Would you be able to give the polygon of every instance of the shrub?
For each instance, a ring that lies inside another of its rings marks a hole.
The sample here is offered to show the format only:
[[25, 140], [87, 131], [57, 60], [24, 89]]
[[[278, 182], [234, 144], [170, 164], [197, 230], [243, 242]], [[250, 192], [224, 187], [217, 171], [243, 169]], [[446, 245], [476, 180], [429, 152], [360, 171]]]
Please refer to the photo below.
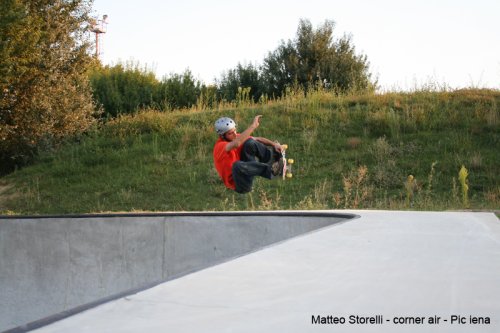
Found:
[[462, 164], [462, 166], [459, 172], [458, 177], [461, 186], [462, 196], [462, 203], [465, 209], [469, 207], [468, 192], [469, 188], [468, 181], [468, 171]]
[[[197, 104], [203, 87], [200, 82], [194, 79], [190, 71], [186, 70], [183, 74], [173, 74], [164, 77], [161, 82], [157, 80], [154, 73], [146, 67], [142, 68], [136, 63], [129, 62], [112, 66], [98, 66], [89, 74], [96, 102], [104, 107], [104, 117], [114, 117], [124, 114], [132, 114], [141, 109], [155, 108], [163, 111], [190, 107]], [[203, 89], [209, 105], [213, 103], [209, 88]]]

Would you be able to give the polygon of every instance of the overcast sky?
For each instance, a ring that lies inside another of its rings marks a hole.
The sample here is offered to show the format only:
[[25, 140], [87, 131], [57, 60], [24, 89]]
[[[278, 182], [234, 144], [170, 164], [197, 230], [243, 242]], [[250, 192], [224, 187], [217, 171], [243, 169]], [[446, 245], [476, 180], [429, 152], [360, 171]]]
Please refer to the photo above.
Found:
[[358, 54], [367, 54], [371, 72], [376, 76], [383, 90], [411, 90], [429, 83], [455, 88], [470, 87], [486, 87], [500, 89], [500, 0], [422, 0], [418, 1], [392, 0], [306, 0], [254, 0], [250, 1], [230, 0], [174, 0], [94, 0], [94, 15], [101, 17], [104, 13], [109, 16], [106, 34], [101, 35], [102, 48], [101, 60], [106, 64], [114, 64], [132, 60], [153, 70], [159, 78], [170, 73], [181, 73], [189, 68], [195, 77], [208, 85], [224, 71], [235, 67], [239, 62], [260, 65], [267, 54], [277, 48], [281, 40], [294, 39], [300, 18], [309, 19], [315, 28], [324, 23], [326, 19], [336, 21], [335, 39], [349, 33]]

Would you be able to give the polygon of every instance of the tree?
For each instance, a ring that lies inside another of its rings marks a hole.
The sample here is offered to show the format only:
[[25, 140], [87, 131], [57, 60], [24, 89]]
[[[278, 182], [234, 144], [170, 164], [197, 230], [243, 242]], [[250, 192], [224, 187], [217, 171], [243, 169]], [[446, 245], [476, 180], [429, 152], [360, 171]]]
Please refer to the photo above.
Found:
[[222, 74], [222, 78], [218, 83], [219, 92], [222, 98], [229, 101], [237, 99], [238, 88], [250, 88], [250, 95], [255, 102], [258, 101], [262, 93], [262, 85], [260, 73], [258, 67], [251, 64], [243, 65], [239, 62], [236, 68], [228, 70], [227, 72]]
[[201, 93], [201, 85], [200, 81], [196, 80], [189, 69], [186, 69], [183, 74], [171, 74], [167, 77], [164, 77], [161, 83], [160, 88], [159, 98], [166, 107], [173, 109], [188, 108], [196, 104], [197, 100]]
[[140, 68], [138, 63], [128, 62], [124, 64], [120, 63], [113, 66], [97, 66], [91, 71], [90, 80], [94, 95], [95, 101], [103, 108], [105, 117], [115, 117], [120, 114], [128, 114], [133, 113], [141, 108], [158, 107], [160, 103], [158, 98], [160, 83], [156, 78], [154, 73], [146, 68]]
[[42, 147], [51, 146], [70, 136], [82, 133], [92, 124], [94, 108], [87, 76], [87, 71], [93, 60], [89, 54], [90, 44], [85, 34], [88, 24], [92, 0], [3, 0], [0, 5], [0, 160], [2, 171], [27, 161]]
[[286, 44], [282, 41], [279, 47], [274, 51], [269, 53], [268, 57], [264, 59], [264, 63], [261, 69], [262, 84], [267, 95], [271, 97], [277, 97], [281, 96], [287, 86], [293, 85], [297, 80], [298, 58], [293, 44], [290, 40]]
[[98, 66], [91, 72], [90, 79], [96, 102], [103, 107], [105, 117], [115, 117], [121, 114], [129, 114], [145, 108], [156, 108], [162, 110], [167, 110], [184, 108], [188, 108], [196, 104], [201, 92], [201, 83], [195, 79], [190, 71], [188, 70], [181, 74], [171, 74], [163, 78], [161, 82], [157, 80], [154, 72], [145, 68], [141, 69], [139, 65], [129, 62], [125, 64], [119, 64], [112, 66]]
[[298, 84], [306, 90], [311, 87], [320, 83], [326, 86], [334, 88], [341, 92], [348, 91], [354, 89], [361, 90], [370, 88], [374, 85], [370, 80], [371, 75], [368, 70], [369, 65], [366, 56], [356, 54], [350, 38], [345, 36], [335, 41], [333, 37], [334, 22], [329, 20], [315, 30], [309, 20], [300, 20], [295, 40], [286, 42], [282, 41], [279, 47], [265, 58], [262, 68], [262, 75], [266, 92], [270, 95], [280, 96], [287, 86]]

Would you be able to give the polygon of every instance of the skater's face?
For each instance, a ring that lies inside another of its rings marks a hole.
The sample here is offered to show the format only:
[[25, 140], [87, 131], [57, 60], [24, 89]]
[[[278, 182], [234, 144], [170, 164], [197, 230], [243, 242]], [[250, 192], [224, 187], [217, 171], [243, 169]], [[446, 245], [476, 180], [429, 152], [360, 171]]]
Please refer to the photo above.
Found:
[[236, 129], [237, 128], [233, 129], [225, 133], [224, 136], [227, 141], [232, 141], [236, 138], [237, 134], [237, 130]]

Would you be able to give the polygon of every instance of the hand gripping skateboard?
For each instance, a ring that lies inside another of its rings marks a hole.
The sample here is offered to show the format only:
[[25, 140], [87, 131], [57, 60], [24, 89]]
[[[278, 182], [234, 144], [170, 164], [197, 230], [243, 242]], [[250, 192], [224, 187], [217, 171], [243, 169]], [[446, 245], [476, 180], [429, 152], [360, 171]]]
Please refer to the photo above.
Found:
[[286, 151], [288, 147], [288, 145], [284, 144], [280, 146], [282, 147], [282, 149], [281, 156], [283, 160], [283, 168], [282, 175], [283, 179], [288, 178], [292, 178], [293, 176], [292, 169], [292, 165], [294, 162], [294, 160], [292, 159], [288, 159], [287, 161], [286, 155]]

